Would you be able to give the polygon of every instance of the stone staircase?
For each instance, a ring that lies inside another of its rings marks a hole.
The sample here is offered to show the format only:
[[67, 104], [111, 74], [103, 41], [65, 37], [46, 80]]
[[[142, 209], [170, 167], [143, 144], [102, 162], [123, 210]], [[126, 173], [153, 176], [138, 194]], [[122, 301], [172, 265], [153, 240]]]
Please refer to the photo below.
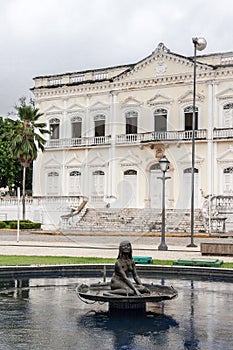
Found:
[[[111, 208], [99, 209], [88, 208], [81, 220], [68, 227], [67, 229], [82, 232], [98, 232], [139, 233], [157, 233], [161, 233], [161, 211], [153, 209], [137, 209], [133, 208], [115, 209]], [[166, 210], [166, 232], [175, 233], [186, 233], [190, 232], [190, 212], [182, 210]], [[200, 210], [196, 210], [194, 221], [195, 225], [194, 230], [196, 232], [205, 232], [204, 224]]]

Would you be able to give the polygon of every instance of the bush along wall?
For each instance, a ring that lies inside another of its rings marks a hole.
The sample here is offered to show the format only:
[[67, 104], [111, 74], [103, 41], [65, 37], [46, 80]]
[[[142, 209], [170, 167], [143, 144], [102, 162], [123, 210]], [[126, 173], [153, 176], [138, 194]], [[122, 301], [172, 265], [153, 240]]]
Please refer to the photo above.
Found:
[[2, 221], [0, 221], [0, 229], [2, 229], [6, 227], [6, 223]]
[[[20, 224], [19, 228], [22, 229], [40, 229], [41, 227], [41, 223], [35, 222], [33, 222], [29, 220], [20, 220]], [[8, 221], [0, 221], [0, 228], [3, 228], [17, 229], [17, 221], [15, 220], [10, 220]], [[1, 224], [2, 222], [3, 226], [1, 227]]]

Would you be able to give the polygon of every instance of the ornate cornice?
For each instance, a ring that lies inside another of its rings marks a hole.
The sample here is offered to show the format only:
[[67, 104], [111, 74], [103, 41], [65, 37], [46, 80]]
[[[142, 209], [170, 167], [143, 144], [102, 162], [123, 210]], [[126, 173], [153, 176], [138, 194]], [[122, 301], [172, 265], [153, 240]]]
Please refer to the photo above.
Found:
[[[42, 100], [46, 99], [50, 100], [59, 99], [64, 96], [71, 96], [93, 94], [104, 94], [108, 93], [119, 92], [119, 90], [138, 89], [144, 89], [152, 87], [156, 87], [166, 85], [166, 88], [170, 84], [171, 86], [180, 83], [188, 84], [193, 82], [193, 74], [189, 72], [184, 73], [169, 75], [165, 75], [149, 78], [127, 80], [123, 79], [118, 81], [108, 82], [103, 83], [105, 84], [97, 83], [89, 84], [87, 85], [83, 84], [83, 85], [61, 88], [47, 89], [46, 87], [40, 88], [35, 88], [33, 92], [36, 100]], [[220, 77], [225, 78], [232, 79], [233, 73], [233, 69], [229, 69], [228, 74], [224, 74], [224, 71], [216, 77], [216, 71], [211, 71], [206, 68], [206, 71], [201, 72], [197, 74], [197, 81], [200, 83], [206, 83]]]

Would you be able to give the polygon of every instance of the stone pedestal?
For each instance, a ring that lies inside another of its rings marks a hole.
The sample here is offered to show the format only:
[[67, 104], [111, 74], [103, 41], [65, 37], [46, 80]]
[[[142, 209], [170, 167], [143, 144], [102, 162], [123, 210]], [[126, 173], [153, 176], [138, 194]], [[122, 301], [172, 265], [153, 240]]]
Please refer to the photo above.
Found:
[[139, 302], [135, 302], [127, 301], [129, 302], [124, 302], [118, 301], [120, 302], [109, 302], [109, 311], [116, 310], [136, 310], [145, 311], [146, 309], [146, 302], [144, 301]]

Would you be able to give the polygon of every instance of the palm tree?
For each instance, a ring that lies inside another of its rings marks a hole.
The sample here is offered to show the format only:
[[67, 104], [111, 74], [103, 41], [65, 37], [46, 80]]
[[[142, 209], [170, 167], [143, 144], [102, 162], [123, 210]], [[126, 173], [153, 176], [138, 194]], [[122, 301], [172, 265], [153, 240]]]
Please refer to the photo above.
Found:
[[44, 147], [46, 140], [41, 136], [44, 134], [50, 134], [50, 131], [45, 129], [46, 123], [39, 122], [39, 118], [44, 114], [39, 113], [39, 110], [35, 108], [31, 105], [27, 105], [23, 103], [18, 107], [16, 107], [18, 119], [13, 121], [12, 119], [13, 126], [10, 135], [10, 140], [12, 152], [15, 157], [19, 161], [23, 168], [22, 189], [22, 193], [23, 221], [25, 218], [25, 193], [26, 173], [26, 169], [28, 168], [32, 161], [36, 159], [39, 150], [44, 151]]

